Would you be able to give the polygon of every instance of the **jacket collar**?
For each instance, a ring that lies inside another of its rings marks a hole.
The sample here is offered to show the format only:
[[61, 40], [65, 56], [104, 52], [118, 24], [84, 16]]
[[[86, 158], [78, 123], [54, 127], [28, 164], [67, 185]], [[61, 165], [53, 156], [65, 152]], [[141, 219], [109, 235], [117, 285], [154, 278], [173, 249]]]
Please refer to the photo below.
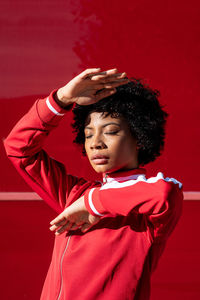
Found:
[[124, 181], [132, 179], [137, 179], [138, 176], [142, 174], [145, 175], [146, 175], [146, 169], [144, 168], [137, 168], [133, 169], [124, 171], [119, 171], [108, 173], [103, 173], [103, 181], [104, 183], [108, 182], [117, 181]]

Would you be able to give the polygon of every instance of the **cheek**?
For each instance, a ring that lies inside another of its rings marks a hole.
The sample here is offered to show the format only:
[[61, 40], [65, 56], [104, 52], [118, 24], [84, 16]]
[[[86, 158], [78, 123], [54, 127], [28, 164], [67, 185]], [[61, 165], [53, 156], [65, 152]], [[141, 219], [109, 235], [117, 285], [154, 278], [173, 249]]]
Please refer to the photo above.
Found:
[[112, 149], [112, 150], [113, 157], [117, 157], [115, 158], [119, 160], [122, 159], [129, 160], [134, 154], [135, 153], [136, 145], [132, 140], [127, 140], [127, 138], [123, 136], [124, 137], [121, 137], [117, 140], [112, 143], [110, 143], [110, 149]]
[[86, 139], [84, 143], [84, 148], [86, 152], [90, 150], [88, 149], [90, 149], [88, 140]]
[[125, 138], [123, 137], [119, 137], [116, 139], [111, 139], [108, 143], [109, 148], [111, 151], [113, 156], [119, 156], [123, 155], [124, 150]]

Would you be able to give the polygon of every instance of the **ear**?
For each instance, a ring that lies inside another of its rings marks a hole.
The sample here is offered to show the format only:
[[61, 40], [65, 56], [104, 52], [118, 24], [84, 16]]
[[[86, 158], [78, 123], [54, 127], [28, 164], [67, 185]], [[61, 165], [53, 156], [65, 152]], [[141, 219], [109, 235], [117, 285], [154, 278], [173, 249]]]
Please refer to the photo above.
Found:
[[139, 150], [140, 148], [137, 142], [136, 143], [136, 150]]
[[141, 144], [137, 141], [136, 142], [136, 149], [139, 150], [143, 149], [143, 145]]

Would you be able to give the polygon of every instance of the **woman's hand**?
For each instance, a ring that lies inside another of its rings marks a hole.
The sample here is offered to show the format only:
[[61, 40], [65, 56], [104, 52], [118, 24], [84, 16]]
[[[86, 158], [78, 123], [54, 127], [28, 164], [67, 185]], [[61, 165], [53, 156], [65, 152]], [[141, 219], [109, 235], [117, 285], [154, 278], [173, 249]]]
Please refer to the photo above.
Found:
[[65, 232], [66, 231], [73, 230], [77, 230], [79, 227], [83, 233], [84, 232], [86, 231], [100, 220], [100, 218], [92, 215], [88, 212], [85, 206], [84, 199], [84, 197], [81, 197], [64, 210], [64, 211], [53, 220], [49, 223], [52, 225], [50, 228], [51, 231], [55, 231], [55, 235], [59, 235]]
[[57, 94], [57, 99], [58, 103], [63, 107], [67, 106], [71, 104], [76, 103], [80, 105], [89, 105], [94, 103], [116, 92], [116, 87], [125, 84], [129, 82], [126, 73], [118, 73], [118, 69], [113, 69], [102, 72], [100, 72], [100, 68], [95, 68], [91, 69], [87, 69], [80, 74], [74, 78], [62, 88], [58, 89]]

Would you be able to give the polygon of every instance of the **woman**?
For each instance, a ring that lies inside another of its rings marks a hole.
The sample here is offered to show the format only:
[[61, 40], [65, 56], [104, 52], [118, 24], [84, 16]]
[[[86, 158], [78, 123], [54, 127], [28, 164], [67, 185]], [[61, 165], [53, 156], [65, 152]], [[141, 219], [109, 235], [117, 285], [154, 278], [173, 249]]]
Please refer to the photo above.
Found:
[[[41, 296], [41, 300], [71, 299], [80, 300], [111, 300], [150, 299], [150, 277], [166, 244], [167, 239], [174, 228], [181, 214], [183, 196], [182, 189], [182, 184], [175, 179], [166, 177], [159, 171], [156, 177], [146, 178], [146, 170], [142, 167], [159, 156], [164, 145], [165, 127], [167, 115], [158, 102], [158, 92], [152, 90], [137, 80], [128, 80], [125, 73], [118, 73], [117, 68], [103, 72], [99, 69], [88, 69], [77, 76], [63, 87], [52, 92], [47, 98], [38, 100], [27, 114], [19, 121], [5, 141], [6, 152], [19, 172], [33, 189], [54, 209], [60, 214], [51, 223], [50, 230], [55, 231], [55, 242], [51, 265], [49, 269]], [[42, 149], [42, 145], [49, 132], [57, 126], [68, 110], [72, 109], [74, 104], [74, 126], [76, 133], [75, 142], [82, 145], [83, 149], [95, 171], [103, 175], [103, 182], [90, 181], [68, 174], [64, 165], [53, 159]]]

